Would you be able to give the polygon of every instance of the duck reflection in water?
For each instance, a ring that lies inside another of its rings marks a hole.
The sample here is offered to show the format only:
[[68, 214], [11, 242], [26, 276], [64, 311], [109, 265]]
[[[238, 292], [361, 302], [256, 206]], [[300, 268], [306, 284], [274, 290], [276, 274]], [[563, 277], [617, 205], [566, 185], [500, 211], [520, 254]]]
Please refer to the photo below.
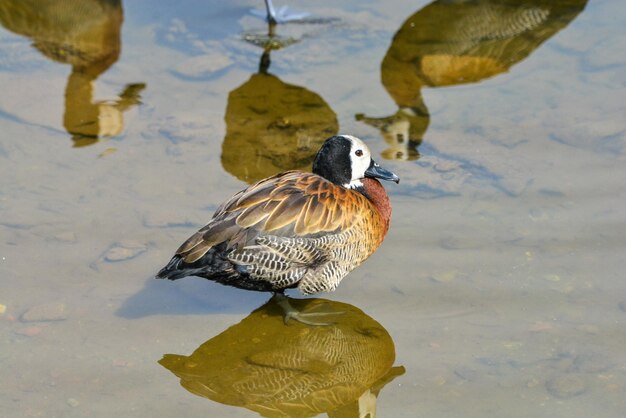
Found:
[[282, 317], [282, 309], [273, 298], [240, 322], [202, 344], [190, 356], [167, 354], [158, 362], [180, 378], [181, 385], [190, 392], [220, 403], [246, 408], [268, 417], [308, 417], [326, 413], [331, 417], [375, 417], [377, 397], [382, 388], [396, 377], [404, 373], [404, 367], [394, 367], [395, 349], [392, 338], [380, 324], [357, 308], [348, 304], [322, 299], [290, 300], [294, 307], [302, 311], [314, 312], [318, 310], [335, 313], [332, 326], [310, 326], [294, 321], [285, 326]]
[[508, 71], [510, 67], [524, 59], [544, 42], [569, 24], [585, 7], [587, 0], [437, 0], [410, 16], [396, 33], [381, 65], [381, 82], [400, 109], [391, 116], [379, 118], [357, 114], [355, 118], [381, 130], [382, 137], [390, 146], [382, 155], [388, 159], [413, 160], [419, 157], [417, 149], [428, 127], [430, 117], [428, 109], [422, 98], [422, 87], [434, 88], [477, 82]]
[[72, 72], [68, 79], [65, 92], [65, 102], [64, 127], [72, 136], [75, 146], [82, 146], [96, 143], [100, 137], [115, 136], [121, 134], [124, 126], [123, 113], [132, 106], [140, 103], [140, 93], [146, 86], [141, 83], [127, 85], [120, 94], [118, 100], [110, 101], [97, 101], [93, 99], [93, 84], [97, 78], [118, 60], [121, 47], [120, 31], [123, 20], [122, 4], [120, 0], [1, 0], [0, 5], [0, 23], [10, 31], [31, 38], [34, 47], [50, 60], [72, 65]]
[[268, 72], [270, 64], [270, 50], [266, 49], [262, 55], [259, 66], [259, 72], [251, 76], [249, 80], [229, 94], [225, 117], [226, 133], [222, 148], [221, 162], [225, 170], [249, 184], [283, 171], [298, 169], [303, 170], [309, 169], [316, 154], [326, 138], [338, 133], [338, 123], [336, 115], [322, 97], [306, 88], [286, 83]]

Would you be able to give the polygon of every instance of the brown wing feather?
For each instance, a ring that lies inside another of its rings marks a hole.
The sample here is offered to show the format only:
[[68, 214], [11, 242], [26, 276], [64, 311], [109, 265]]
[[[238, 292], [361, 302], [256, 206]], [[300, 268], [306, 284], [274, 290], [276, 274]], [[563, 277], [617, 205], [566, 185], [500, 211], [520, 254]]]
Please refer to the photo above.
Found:
[[279, 201], [280, 203], [274, 208], [264, 225], [264, 231], [272, 231], [293, 223], [297, 220], [306, 202], [307, 198], [302, 192], [293, 192], [289, 195], [284, 197]]
[[269, 216], [270, 212], [266, 209], [267, 205], [256, 205], [246, 208], [237, 218], [237, 223], [240, 227], [245, 228], [250, 227], [259, 223]]
[[348, 228], [359, 215], [359, 199], [368, 200], [359, 193], [336, 185], [315, 174], [291, 171], [261, 181], [238, 193], [220, 207], [209, 224], [188, 239], [177, 252], [185, 261], [190, 263], [198, 260], [212, 247], [222, 242], [228, 242], [229, 246], [238, 245], [245, 245], [260, 235], [275, 234], [286, 237], [305, 236], [322, 232]]

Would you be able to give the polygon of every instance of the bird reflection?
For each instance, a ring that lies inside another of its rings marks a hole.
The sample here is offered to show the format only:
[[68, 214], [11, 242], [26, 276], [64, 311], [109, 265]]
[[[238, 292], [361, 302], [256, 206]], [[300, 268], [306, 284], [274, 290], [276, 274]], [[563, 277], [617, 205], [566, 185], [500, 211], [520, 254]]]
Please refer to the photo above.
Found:
[[294, 169], [305, 169], [311, 164], [316, 153], [325, 139], [338, 133], [338, 123], [336, 115], [327, 103], [317, 94], [305, 88], [286, 83], [268, 72], [270, 61], [270, 50], [266, 49], [262, 55], [258, 73], [252, 75], [249, 80], [229, 94], [225, 117], [226, 127], [226, 134], [223, 142], [221, 159], [224, 169], [238, 178], [250, 184], [279, 172]]
[[120, 35], [123, 18], [121, 0], [0, 0], [0, 23], [10, 31], [28, 37], [33, 41], [32, 45], [46, 57], [57, 62], [72, 65], [72, 71], [67, 83], [65, 93], [65, 112], [63, 121], [65, 129], [72, 135], [75, 147], [96, 143], [100, 137], [119, 135], [123, 129], [123, 112], [140, 102], [140, 91], [145, 88], [145, 84], [128, 84], [120, 94], [118, 100], [110, 101], [98, 101], [93, 98], [93, 82], [113, 64], [118, 60], [121, 46]]
[[301, 311], [335, 313], [332, 317], [334, 324], [329, 326], [310, 326], [294, 321], [285, 326], [282, 317], [282, 310], [274, 297], [239, 323], [205, 342], [190, 356], [167, 354], [158, 362], [179, 377], [183, 387], [194, 394], [225, 404], [246, 408], [268, 417], [306, 417], [326, 413], [331, 417], [374, 417], [377, 397], [381, 389], [394, 378], [404, 373], [404, 367], [393, 367], [395, 348], [390, 335], [380, 324], [357, 308], [348, 304], [321, 299], [291, 300], [292, 305]]
[[440, 87], [477, 82], [507, 71], [511, 66], [524, 59], [545, 41], [570, 23], [585, 7], [587, 0], [437, 0], [410, 16], [396, 33], [381, 65], [381, 76], [382, 84], [400, 109], [391, 116], [379, 118], [357, 114], [356, 118], [380, 130], [390, 148], [383, 152], [383, 157], [391, 159], [412, 160], [419, 157], [417, 149], [428, 127], [430, 115], [421, 93], [422, 87]]

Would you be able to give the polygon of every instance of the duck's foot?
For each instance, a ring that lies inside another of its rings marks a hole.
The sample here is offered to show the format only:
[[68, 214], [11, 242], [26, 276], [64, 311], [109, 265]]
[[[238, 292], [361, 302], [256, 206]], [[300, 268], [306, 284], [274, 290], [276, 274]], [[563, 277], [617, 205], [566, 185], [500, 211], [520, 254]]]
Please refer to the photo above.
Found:
[[309, 13], [303, 12], [289, 12], [287, 6], [283, 6], [277, 10], [274, 7], [271, 0], [265, 0], [266, 9], [265, 13], [258, 10], [251, 10], [250, 12], [254, 15], [261, 18], [265, 19], [268, 23], [273, 24], [280, 24], [284, 23], [297, 21], [301, 21], [309, 15]]
[[302, 312], [293, 307], [289, 302], [289, 298], [281, 293], [275, 293], [273, 297], [274, 297], [277, 303], [282, 309], [284, 313], [284, 323], [287, 325], [290, 319], [292, 319], [304, 324], [312, 326], [327, 326], [334, 325], [336, 322], [325, 322], [318, 320], [329, 316], [341, 314], [344, 312]]

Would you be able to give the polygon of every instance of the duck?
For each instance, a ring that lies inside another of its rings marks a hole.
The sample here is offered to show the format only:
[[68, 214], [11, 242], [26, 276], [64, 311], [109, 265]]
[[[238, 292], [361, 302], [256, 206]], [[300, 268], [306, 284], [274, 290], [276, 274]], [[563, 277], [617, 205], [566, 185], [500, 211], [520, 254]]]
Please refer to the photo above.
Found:
[[195, 276], [247, 290], [273, 292], [275, 296], [282, 295], [286, 289], [297, 288], [303, 295], [334, 291], [345, 276], [371, 255], [381, 244], [389, 228], [392, 208], [389, 198], [379, 179], [399, 183], [399, 177], [374, 161], [366, 144], [359, 138], [349, 135], [335, 135], [325, 140], [313, 161], [312, 172], [291, 170], [263, 179], [239, 192], [218, 207], [211, 220], [182, 244], [168, 263], [157, 273], [156, 278], [174, 280], [189, 276]]

